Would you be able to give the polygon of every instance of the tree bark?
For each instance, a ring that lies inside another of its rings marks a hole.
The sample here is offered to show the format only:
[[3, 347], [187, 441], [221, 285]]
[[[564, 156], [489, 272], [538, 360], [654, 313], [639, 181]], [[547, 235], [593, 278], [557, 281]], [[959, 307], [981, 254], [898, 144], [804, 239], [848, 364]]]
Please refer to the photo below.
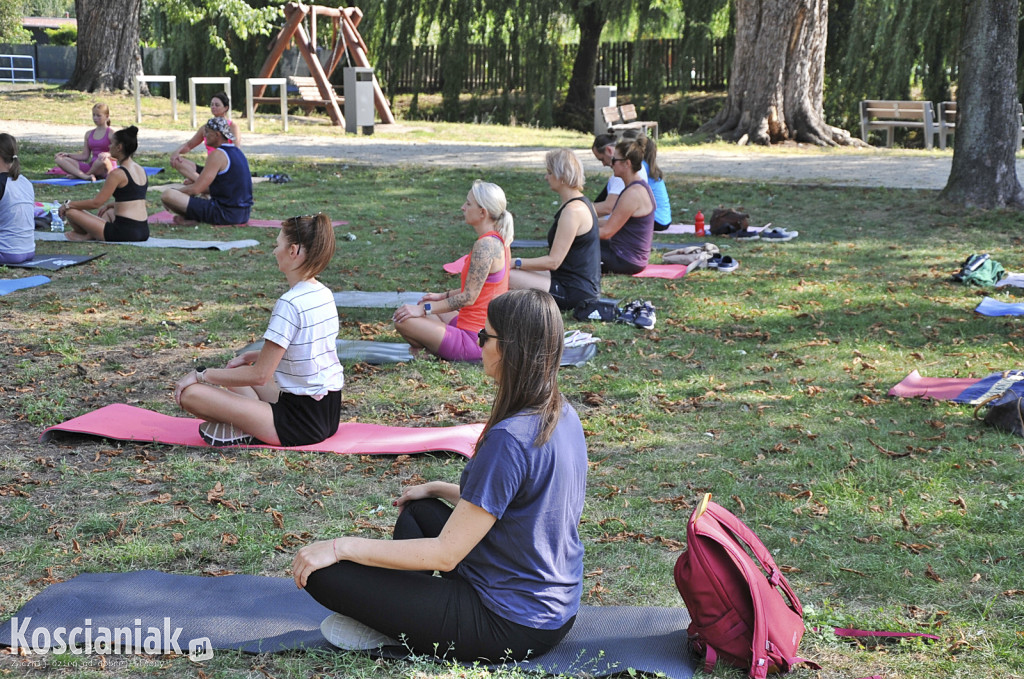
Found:
[[1024, 207], [1024, 191], [1017, 177], [1015, 155], [1019, 147], [1019, 121], [1016, 94], [1019, 0], [966, 0], [963, 15], [959, 64], [959, 85], [957, 95], [957, 115], [951, 173], [941, 195], [944, 199], [963, 206], [989, 208], [1010, 206]]
[[76, 66], [66, 87], [89, 92], [134, 89], [134, 76], [142, 73], [139, 27], [142, 0], [75, 0], [75, 7], [78, 20], [78, 36]]
[[591, 132], [593, 124], [594, 88], [596, 78], [597, 60], [601, 34], [607, 21], [607, 11], [599, 1], [582, 3], [578, 0], [573, 3], [574, 14], [580, 29], [580, 39], [566, 96], [558, 116], [558, 123], [563, 127]]
[[716, 117], [702, 127], [702, 131], [715, 133], [727, 140], [747, 143], [768, 144], [792, 140], [822, 145], [855, 144], [848, 132], [828, 125], [824, 120], [823, 107], [824, 60], [827, 38], [828, 0], [735, 0], [736, 14], [735, 48], [726, 103]]

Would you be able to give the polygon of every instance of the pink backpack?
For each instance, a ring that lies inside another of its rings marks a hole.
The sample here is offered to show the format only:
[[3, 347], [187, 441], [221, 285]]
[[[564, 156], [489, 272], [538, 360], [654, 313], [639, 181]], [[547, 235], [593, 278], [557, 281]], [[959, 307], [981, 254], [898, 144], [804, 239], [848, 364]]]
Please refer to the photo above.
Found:
[[800, 602], [764, 545], [750, 529], [731, 513], [710, 500], [711, 494], [707, 494], [693, 513], [687, 527], [687, 548], [677, 560], [674, 571], [675, 581], [692, 619], [688, 631], [691, 648], [705, 656], [705, 669], [709, 674], [719, 658], [736, 667], [749, 669], [749, 676], [755, 679], [764, 679], [769, 672], [786, 672], [799, 662], [820, 669], [817, 665], [797, 656], [797, 649], [804, 633], [803, 613]]

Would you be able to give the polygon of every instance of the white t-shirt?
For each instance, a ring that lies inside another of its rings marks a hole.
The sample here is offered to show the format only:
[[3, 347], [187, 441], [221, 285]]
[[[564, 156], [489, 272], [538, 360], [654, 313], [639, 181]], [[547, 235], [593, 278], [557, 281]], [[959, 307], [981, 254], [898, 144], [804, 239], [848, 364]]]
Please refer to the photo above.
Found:
[[328, 392], [342, 389], [344, 382], [343, 369], [337, 356], [336, 345], [339, 323], [336, 303], [330, 290], [320, 282], [302, 281], [286, 292], [276, 303], [264, 338], [287, 349], [274, 374], [278, 386], [281, 390], [298, 395], [323, 396]]
[[[624, 181], [613, 174], [607, 182], [607, 195], [620, 195], [625, 187]], [[642, 166], [639, 172], [636, 174], [635, 179], [638, 180], [648, 181], [648, 175], [646, 169]]]

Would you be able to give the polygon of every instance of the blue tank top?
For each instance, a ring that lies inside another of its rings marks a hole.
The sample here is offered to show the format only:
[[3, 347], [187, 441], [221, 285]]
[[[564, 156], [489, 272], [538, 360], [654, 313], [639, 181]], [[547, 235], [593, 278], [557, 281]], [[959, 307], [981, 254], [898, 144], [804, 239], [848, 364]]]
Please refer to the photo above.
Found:
[[223, 145], [218, 148], [227, 155], [228, 161], [227, 167], [215, 177], [209, 188], [209, 193], [212, 200], [218, 204], [225, 207], [247, 208], [253, 206], [252, 180], [250, 168], [247, 160], [241, 150], [232, 145]]

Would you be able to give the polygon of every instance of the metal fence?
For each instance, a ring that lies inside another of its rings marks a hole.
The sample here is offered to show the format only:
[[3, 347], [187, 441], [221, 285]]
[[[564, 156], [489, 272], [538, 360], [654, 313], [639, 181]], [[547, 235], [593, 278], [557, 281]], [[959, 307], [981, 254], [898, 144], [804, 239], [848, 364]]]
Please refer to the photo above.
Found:
[[[716, 90], [726, 88], [732, 56], [732, 41], [718, 40], [708, 43], [705, 49], [695, 54], [686, 54], [681, 38], [630, 42], [602, 43], [599, 48], [596, 84], [614, 84], [621, 91], [630, 91], [636, 82], [651, 83], [651, 69], [656, 69], [662, 80], [662, 87], [670, 90], [691, 89]], [[523, 88], [522, 72], [508, 47], [500, 48], [484, 45], [470, 45], [465, 53], [465, 75], [460, 89], [464, 92], [480, 92]], [[445, 76], [439, 47], [432, 45], [416, 46], [411, 58], [399, 69], [389, 75], [389, 89], [398, 92], [436, 92], [441, 90]], [[563, 63], [570, 65], [576, 51], [576, 45], [564, 45], [559, 49]]]

